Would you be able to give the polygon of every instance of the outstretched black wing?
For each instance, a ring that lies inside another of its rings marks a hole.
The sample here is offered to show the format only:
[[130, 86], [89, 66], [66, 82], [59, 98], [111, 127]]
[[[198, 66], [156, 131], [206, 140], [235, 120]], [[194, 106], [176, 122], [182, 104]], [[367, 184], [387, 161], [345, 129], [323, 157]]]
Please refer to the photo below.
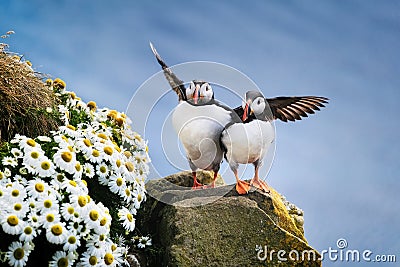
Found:
[[308, 96], [303, 96], [301, 97], [279, 97], [267, 99], [266, 100], [270, 107], [274, 119], [279, 119], [285, 122], [290, 121], [300, 120], [304, 117], [308, 117], [308, 114], [314, 114], [316, 110], [320, 110], [320, 107], [325, 107], [324, 103], [328, 103], [329, 99], [324, 97]]
[[[329, 99], [324, 97], [308, 96], [304, 96], [300, 97], [279, 97], [267, 99], [266, 100], [270, 107], [272, 113], [273, 119], [278, 119], [285, 122], [290, 121], [300, 120], [304, 117], [308, 117], [308, 114], [314, 114], [316, 110], [320, 110], [321, 107], [325, 107], [324, 103], [328, 103]], [[244, 111], [241, 105], [233, 110], [242, 118]], [[245, 122], [249, 122], [256, 118], [253, 113]]]
[[158, 62], [161, 66], [164, 72], [164, 74], [172, 89], [175, 91], [179, 98], [179, 101], [183, 100], [187, 100], [186, 95], [186, 89], [184, 85], [184, 82], [177, 77], [166, 64], [162, 59], [155, 48], [151, 42], [150, 43], [150, 47]]

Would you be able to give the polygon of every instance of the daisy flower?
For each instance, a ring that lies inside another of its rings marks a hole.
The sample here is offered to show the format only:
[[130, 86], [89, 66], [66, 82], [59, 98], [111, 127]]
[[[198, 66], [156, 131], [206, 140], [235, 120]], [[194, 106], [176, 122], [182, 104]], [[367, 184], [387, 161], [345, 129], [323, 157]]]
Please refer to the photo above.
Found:
[[47, 194], [48, 188], [48, 184], [42, 180], [37, 178], [38, 179], [30, 180], [29, 179], [28, 184], [26, 188], [27, 190], [28, 195], [34, 198], [37, 198], [46, 194]]
[[89, 195], [74, 195], [70, 196], [70, 201], [73, 208], [80, 213], [85, 213], [88, 209], [90, 205], [88, 203], [90, 202], [90, 198]]
[[135, 228], [135, 219], [131, 213], [127, 208], [123, 207], [124, 208], [120, 209], [118, 213], [119, 221], [122, 222], [123, 227], [128, 231], [133, 231]]
[[28, 257], [33, 248], [28, 242], [24, 243], [24, 244], [18, 241], [13, 241], [8, 248], [7, 256], [8, 262], [10, 266], [19, 267], [25, 266], [26, 262], [27, 264]]
[[22, 185], [17, 181], [16, 181], [11, 184], [11, 186], [6, 187], [6, 191], [8, 196], [9, 203], [14, 203], [20, 201], [22, 201], [26, 196], [26, 191], [23, 185]]
[[47, 227], [46, 232], [46, 237], [49, 242], [55, 244], [62, 244], [66, 242], [66, 239], [69, 234], [66, 228], [65, 227], [65, 223], [63, 222], [56, 222], [58, 223], [51, 224]]
[[83, 173], [86, 177], [91, 178], [95, 175], [95, 171], [93, 165], [89, 163], [85, 163], [83, 167]]
[[20, 235], [19, 240], [23, 242], [29, 242], [33, 240], [36, 237], [37, 233], [34, 227], [28, 224], [27, 223], [23, 229], [22, 233]]
[[53, 260], [49, 262], [49, 267], [68, 267], [72, 266], [76, 258], [76, 256], [71, 252], [68, 253], [64, 251], [58, 251], [53, 255], [52, 259]]
[[102, 163], [98, 165], [97, 165], [96, 169], [96, 173], [99, 177], [99, 180], [101, 184], [106, 185], [108, 184], [108, 178], [107, 180], [109, 173], [109, 168], [107, 164], [103, 163]]
[[116, 266], [120, 266], [125, 262], [122, 254], [117, 250], [112, 251], [110, 248], [103, 256], [103, 261], [105, 266], [113, 267]]
[[[33, 168], [34, 169], [38, 168], [40, 166], [42, 158], [44, 157], [44, 153], [38, 149], [36, 148], [32, 148], [30, 151], [26, 152], [23, 158], [23, 162], [24, 166]], [[29, 168], [28, 169], [29, 171]]]
[[61, 169], [71, 174], [74, 174], [75, 170], [76, 158], [75, 153], [72, 152], [68, 149], [59, 149], [53, 156], [55, 164]]
[[23, 153], [20, 149], [16, 148], [12, 148], [11, 151], [11, 152], [15, 158], [21, 158], [23, 157]]
[[43, 212], [39, 217], [40, 222], [41, 222], [45, 228], [55, 223], [60, 222], [61, 218], [60, 214], [55, 210], [50, 210]]
[[89, 140], [91, 139], [85, 138], [78, 138], [76, 142], [76, 146], [82, 153], [88, 157], [92, 154], [93, 148], [93, 143]]
[[5, 168], [3, 174], [4, 172], [4, 176], [7, 177], [11, 177], [12, 173], [8, 168]]
[[61, 214], [66, 221], [69, 221], [73, 219], [75, 211], [74, 207], [69, 203], [63, 203], [61, 207]]
[[35, 168], [35, 170], [38, 174], [39, 176], [44, 177], [48, 177], [52, 176], [55, 172], [54, 166], [52, 162], [45, 156], [44, 156], [40, 159], [40, 163], [39, 166]]
[[149, 236], [144, 236], [143, 238], [143, 236], [139, 238], [137, 246], [139, 248], [145, 248], [146, 246], [150, 246], [152, 245], [152, 241]]
[[56, 196], [56, 194], [50, 193], [51, 194], [46, 194], [40, 197], [37, 202], [37, 208], [41, 211], [43, 212], [48, 211], [58, 211], [59, 207], [58, 204], [58, 200]]
[[19, 202], [9, 203], [9, 204], [7, 208], [8, 209], [10, 213], [12, 213], [16, 215], [20, 218], [24, 218], [29, 208], [26, 202], [24, 201], [17, 201]]
[[19, 144], [20, 148], [25, 152], [28, 152], [35, 149], [40, 151], [41, 149], [40, 145], [36, 143], [33, 139], [22, 136], [20, 141]]
[[110, 189], [110, 191], [116, 194], [122, 194], [126, 188], [126, 183], [125, 178], [120, 175], [116, 174], [117, 175], [112, 175], [109, 180], [108, 185]]
[[69, 234], [66, 239], [66, 242], [63, 247], [64, 251], [69, 251], [67, 252], [75, 251], [81, 245], [80, 241], [79, 236], [71, 232], [69, 232]]
[[16, 158], [14, 157], [7, 156], [3, 158], [2, 163], [3, 165], [7, 166], [16, 167], [18, 164], [18, 162]]
[[2, 228], [5, 233], [13, 235], [17, 235], [21, 233], [24, 228], [25, 224], [25, 222], [15, 214], [12, 214], [12, 213], [5, 216], [3, 217], [1, 222]]
[[102, 217], [102, 212], [98, 209], [96, 205], [91, 205], [91, 206], [84, 218], [84, 220], [87, 226], [94, 230], [97, 234], [98, 232], [100, 227], [100, 221]]
[[94, 267], [101, 266], [100, 263], [102, 259], [94, 254], [95, 253], [91, 253], [87, 251], [83, 253], [80, 262], [81, 263], [83, 267]]
[[95, 163], [99, 163], [103, 160], [103, 156], [100, 152], [100, 151], [96, 149], [92, 149], [91, 154], [91, 155], [87, 157], [89, 158], [90, 162]]
[[0, 184], [7, 183], [7, 180], [5, 175], [4, 172], [0, 170]]

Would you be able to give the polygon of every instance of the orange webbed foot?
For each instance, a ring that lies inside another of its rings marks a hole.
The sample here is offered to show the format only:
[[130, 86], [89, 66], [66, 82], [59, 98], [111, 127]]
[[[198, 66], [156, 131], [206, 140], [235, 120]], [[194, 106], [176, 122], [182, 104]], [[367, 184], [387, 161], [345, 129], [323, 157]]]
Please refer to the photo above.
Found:
[[258, 179], [252, 179], [250, 183], [250, 184], [259, 189], [267, 193], [270, 193], [270, 190], [268, 186], [265, 182]]
[[247, 194], [250, 189], [250, 184], [248, 182], [242, 181], [237, 181], [236, 186], [236, 190], [240, 195]]

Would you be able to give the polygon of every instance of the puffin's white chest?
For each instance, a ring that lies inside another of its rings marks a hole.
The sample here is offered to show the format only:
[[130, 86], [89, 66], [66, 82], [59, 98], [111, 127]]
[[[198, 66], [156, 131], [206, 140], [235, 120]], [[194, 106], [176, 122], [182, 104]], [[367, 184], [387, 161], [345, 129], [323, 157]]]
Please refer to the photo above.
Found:
[[259, 120], [255, 120], [245, 124], [237, 123], [232, 125], [223, 132], [222, 137], [222, 141], [227, 149], [227, 155], [228, 161], [232, 161], [243, 164], [251, 163], [262, 159], [269, 148], [275, 137], [274, 129], [271, 123], [269, 122]]
[[175, 130], [185, 149], [188, 156], [198, 168], [207, 169], [211, 163], [221, 161], [223, 156], [219, 141], [220, 136], [226, 124], [228, 124], [231, 119], [230, 112], [221, 107], [214, 105], [195, 106], [191, 105], [186, 102], [181, 102], [174, 111], [172, 115], [172, 122]]

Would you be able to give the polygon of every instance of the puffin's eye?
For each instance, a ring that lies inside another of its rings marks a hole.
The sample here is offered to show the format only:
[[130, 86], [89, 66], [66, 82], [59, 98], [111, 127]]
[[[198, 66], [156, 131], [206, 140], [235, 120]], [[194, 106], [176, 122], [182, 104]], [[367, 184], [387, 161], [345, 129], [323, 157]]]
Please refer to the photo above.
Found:
[[259, 99], [257, 103], [259, 106], [261, 103], [261, 101]]
[[207, 91], [211, 90], [210, 89], [207, 85], [206, 90]]

